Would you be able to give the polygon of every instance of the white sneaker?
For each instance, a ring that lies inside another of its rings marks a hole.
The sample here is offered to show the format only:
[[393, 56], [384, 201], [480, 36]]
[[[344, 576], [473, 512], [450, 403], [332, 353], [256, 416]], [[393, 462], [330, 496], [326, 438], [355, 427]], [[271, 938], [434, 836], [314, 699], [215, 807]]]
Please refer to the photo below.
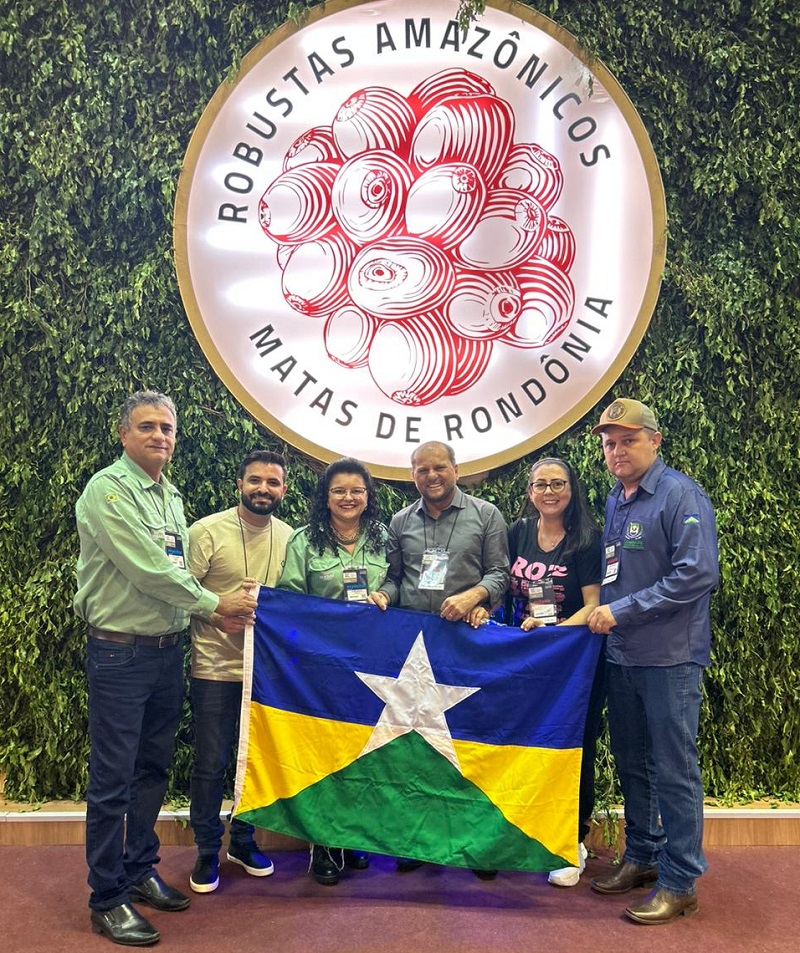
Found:
[[588, 852], [583, 843], [579, 843], [578, 850], [579, 866], [575, 867], [567, 867], [549, 872], [548, 882], [553, 885], [561, 887], [571, 887], [578, 884], [580, 877], [584, 870]]

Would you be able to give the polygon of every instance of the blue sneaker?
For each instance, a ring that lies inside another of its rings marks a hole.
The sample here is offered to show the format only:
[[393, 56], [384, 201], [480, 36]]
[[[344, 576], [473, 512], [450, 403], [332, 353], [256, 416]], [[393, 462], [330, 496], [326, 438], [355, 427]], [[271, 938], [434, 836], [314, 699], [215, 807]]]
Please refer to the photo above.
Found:
[[270, 876], [274, 871], [274, 866], [271, 860], [259, 850], [255, 843], [248, 845], [230, 845], [227, 852], [227, 859], [232, 862], [244, 868], [249, 875], [260, 877]]
[[198, 855], [190, 880], [190, 886], [193, 891], [199, 893], [210, 893], [217, 889], [219, 882], [218, 872], [219, 868], [219, 861], [217, 855], [202, 855]]

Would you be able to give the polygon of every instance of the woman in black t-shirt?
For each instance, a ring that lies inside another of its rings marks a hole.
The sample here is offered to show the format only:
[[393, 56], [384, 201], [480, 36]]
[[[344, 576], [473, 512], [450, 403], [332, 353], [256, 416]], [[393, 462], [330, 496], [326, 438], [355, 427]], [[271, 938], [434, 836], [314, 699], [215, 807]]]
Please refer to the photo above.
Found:
[[[601, 532], [590, 512], [575, 472], [566, 462], [558, 458], [544, 458], [535, 463], [530, 472], [527, 497], [529, 515], [515, 521], [509, 529], [511, 578], [507, 608], [507, 623], [528, 630], [547, 624], [582, 625], [599, 601], [601, 577]], [[602, 649], [590, 696], [583, 742], [579, 798], [579, 865], [550, 872], [549, 882], [558, 886], [576, 886], [584, 867], [587, 852], [583, 844], [594, 808], [594, 767], [596, 744], [605, 697], [605, 661]]]
[[585, 623], [592, 608], [599, 603], [601, 568], [600, 530], [589, 510], [574, 471], [566, 462], [557, 458], [544, 458], [533, 465], [529, 478], [527, 499], [530, 515], [514, 521], [509, 531], [511, 570], [509, 624], [520, 626], [527, 630], [543, 623], [529, 615], [528, 604], [530, 584], [552, 583], [558, 624], [580, 625]]

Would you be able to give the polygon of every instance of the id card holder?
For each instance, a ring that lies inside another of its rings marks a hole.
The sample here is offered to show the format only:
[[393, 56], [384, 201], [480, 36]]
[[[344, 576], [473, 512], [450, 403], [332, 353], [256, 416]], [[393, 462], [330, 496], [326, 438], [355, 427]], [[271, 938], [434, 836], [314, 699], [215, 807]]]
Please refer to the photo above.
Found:
[[182, 538], [180, 535], [166, 531], [164, 535], [164, 540], [166, 552], [169, 559], [173, 564], [182, 569], [186, 568]]
[[366, 567], [348, 567], [343, 570], [343, 583], [346, 602], [366, 602], [368, 592], [367, 575], [367, 571]]
[[449, 560], [449, 551], [442, 549], [429, 549], [424, 552], [422, 556], [419, 585], [419, 590], [444, 590]]
[[619, 576], [620, 567], [619, 552], [619, 540], [615, 540], [605, 546], [605, 573], [602, 581], [602, 585], [606, 585], [615, 582]]
[[530, 616], [547, 626], [556, 625], [557, 621], [557, 608], [553, 583], [549, 576], [536, 583], [528, 583], [528, 608]]

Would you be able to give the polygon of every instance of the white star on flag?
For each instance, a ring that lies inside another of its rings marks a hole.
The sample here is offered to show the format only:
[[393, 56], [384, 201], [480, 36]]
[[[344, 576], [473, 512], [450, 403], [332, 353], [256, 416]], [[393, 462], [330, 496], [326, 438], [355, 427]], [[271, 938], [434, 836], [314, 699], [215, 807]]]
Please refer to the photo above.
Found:
[[463, 687], [436, 683], [425, 645], [422, 631], [420, 631], [397, 678], [358, 672], [354, 673], [386, 704], [360, 757], [411, 731], [415, 731], [460, 771], [460, 766], [444, 713], [480, 689], [479, 687]]

